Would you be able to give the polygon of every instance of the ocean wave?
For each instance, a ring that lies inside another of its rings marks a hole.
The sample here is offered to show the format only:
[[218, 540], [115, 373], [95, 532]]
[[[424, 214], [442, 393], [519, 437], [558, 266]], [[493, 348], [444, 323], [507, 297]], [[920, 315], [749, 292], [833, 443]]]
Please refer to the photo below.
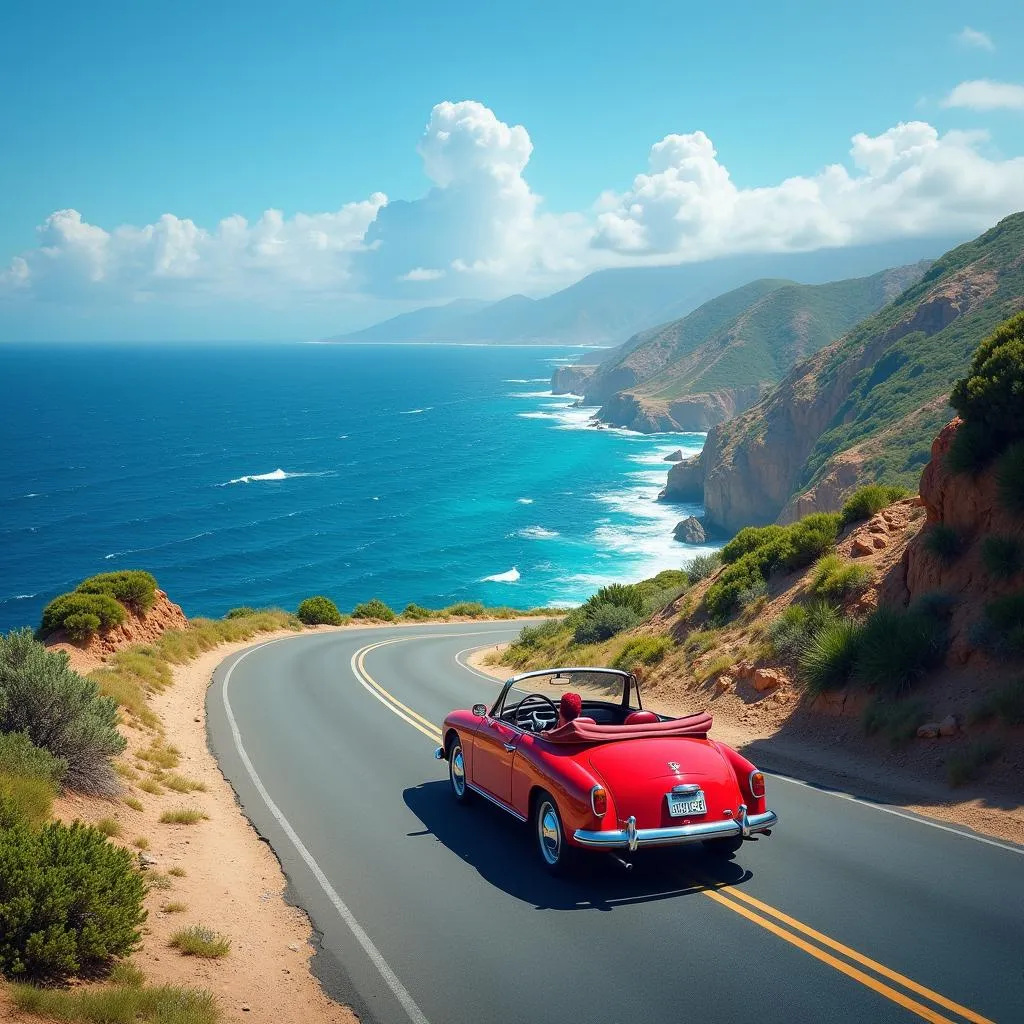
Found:
[[24, 594], [17, 594], [5, 599], [3, 603], [30, 599], [37, 597], [37, 593], [26, 593]]
[[217, 486], [227, 486], [239, 484], [248, 484], [252, 482], [276, 482], [294, 478], [327, 476], [333, 474], [329, 471], [319, 472], [289, 472], [279, 468], [269, 473], [247, 475], [227, 481]]
[[562, 397], [554, 395], [550, 389], [546, 391], [526, 392], [519, 392], [509, 393], [508, 397], [522, 399], [543, 398]]
[[[127, 549], [106, 554], [103, 559], [109, 560], [135, 554], [151, 552], [187, 543], [213, 535], [213, 531], [205, 531], [185, 538], [167, 541], [160, 544], [132, 549]], [[256, 525], [255, 522], [249, 525]]]
[[528, 497], [521, 497], [516, 499], [518, 504], [528, 505], [533, 503], [535, 499]]
[[544, 378], [516, 379], [504, 379], [503, 383], [521, 384], [536, 383], [546, 383], [550, 380], [549, 376]]
[[559, 532], [539, 526], [531, 526], [516, 531], [508, 536], [519, 537], [525, 539], [536, 539], [540, 540], [547, 539], [552, 539], [559, 536]]
[[400, 415], [419, 415], [431, 410], [434, 407], [426, 407], [422, 408], [416, 408], [408, 410], [400, 411]]
[[514, 583], [520, 580], [521, 575], [516, 567], [505, 572], [483, 577], [480, 582], [491, 582]]

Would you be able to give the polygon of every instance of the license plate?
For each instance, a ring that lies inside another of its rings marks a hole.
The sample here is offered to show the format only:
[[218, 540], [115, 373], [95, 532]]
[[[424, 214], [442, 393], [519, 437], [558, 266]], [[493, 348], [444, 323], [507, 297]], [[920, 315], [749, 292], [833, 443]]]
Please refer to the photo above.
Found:
[[706, 814], [707, 810], [705, 798], [702, 790], [686, 795], [671, 793], [667, 794], [669, 814], [674, 817], [681, 817]]

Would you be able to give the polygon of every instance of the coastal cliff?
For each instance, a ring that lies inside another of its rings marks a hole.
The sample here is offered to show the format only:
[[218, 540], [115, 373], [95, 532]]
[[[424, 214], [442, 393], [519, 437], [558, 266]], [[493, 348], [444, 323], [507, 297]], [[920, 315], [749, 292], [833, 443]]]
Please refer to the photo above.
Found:
[[552, 374], [551, 385], [551, 390], [554, 395], [582, 395], [587, 381], [597, 369], [597, 365], [572, 365], [557, 367]]
[[951, 381], [964, 372], [979, 341], [1000, 322], [1024, 307], [1024, 214], [1015, 214], [973, 241], [951, 251], [934, 264], [921, 281], [847, 335], [799, 364], [782, 382], [745, 413], [713, 429], [697, 466], [673, 468], [664, 494], [667, 500], [682, 489], [692, 496], [700, 481], [707, 525], [730, 533], [746, 525], [793, 521], [805, 512], [836, 510], [850, 491], [865, 483], [878, 481], [912, 486], [929, 458], [931, 440], [951, 415], [946, 399]]
[[598, 418], [609, 425], [627, 428], [644, 433], [671, 432], [704, 432], [738, 414], [751, 406], [760, 398], [761, 390], [757, 385], [743, 388], [723, 389], [715, 392], [696, 394], [669, 400], [657, 400], [645, 398], [628, 391], [617, 394], [600, 409]]

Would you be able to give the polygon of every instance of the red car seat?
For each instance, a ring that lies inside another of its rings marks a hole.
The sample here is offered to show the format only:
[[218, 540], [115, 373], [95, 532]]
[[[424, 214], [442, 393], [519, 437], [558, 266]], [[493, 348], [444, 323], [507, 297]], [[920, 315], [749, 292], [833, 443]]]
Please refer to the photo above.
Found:
[[623, 725], [635, 725], [656, 723], [660, 720], [654, 712], [643, 710], [637, 710], [630, 713], [624, 720]]

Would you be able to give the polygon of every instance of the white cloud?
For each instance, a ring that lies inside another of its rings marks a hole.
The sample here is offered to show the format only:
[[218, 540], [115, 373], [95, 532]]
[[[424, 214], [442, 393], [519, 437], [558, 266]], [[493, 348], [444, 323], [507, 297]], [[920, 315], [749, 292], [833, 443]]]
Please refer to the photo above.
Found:
[[[668, 134], [650, 148], [647, 167], [624, 192], [605, 191], [584, 212], [548, 213], [525, 177], [533, 146], [526, 128], [506, 124], [481, 103], [466, 101], [435, 105], [417, 148], [432, 187], [420, 199], [390, 201], [380, 192], [327, 213], [298, 213], [291, 217], [270, 209], [254, 222], [232, 215], [209, 229], [169, 213], [150, 225], [106, 228], [90, 223], [76, 210], [56, 211], [41, 225], [37, 246], [13, 258], [0, 274], [0, 296], [14, 302], [43, 301], [68, 305], [173, 302], [197, 308], [232, 302], [287, 309], [292, 303], [429, 300], [474, 295], [496, 298], [516, 291], [549, 292], [599, 267], [681, 262], [740, 252], [803, 250], [897, 238], [981, 231], [1009, 212], [1024, 208], [1024, 157], [1001, 159], [985, 154], [985, 133], [940, 132], [924, 121], [903, 122], [877, 135], [855, 134], [846, 162], [757, 187], [738, 188], [707, 133]], [[979, 85], [1020, 92], [1024, 105], [1024, 87], [964, 82], [950, 97]]]
[[995, 47], [994, 43], [990, 36], [983, 31], [973, 29], [969, 26], [965, 26], [954, 38], [963, 46], [990, 51], [994, 51]]
[[983, 80], [972, 80], [958, 84], [942, 102], [943, 107], [963, 107], [980, 111], [987, 111], [997, 109], [1013, 109], [1024, 110], [1024, 85]]

